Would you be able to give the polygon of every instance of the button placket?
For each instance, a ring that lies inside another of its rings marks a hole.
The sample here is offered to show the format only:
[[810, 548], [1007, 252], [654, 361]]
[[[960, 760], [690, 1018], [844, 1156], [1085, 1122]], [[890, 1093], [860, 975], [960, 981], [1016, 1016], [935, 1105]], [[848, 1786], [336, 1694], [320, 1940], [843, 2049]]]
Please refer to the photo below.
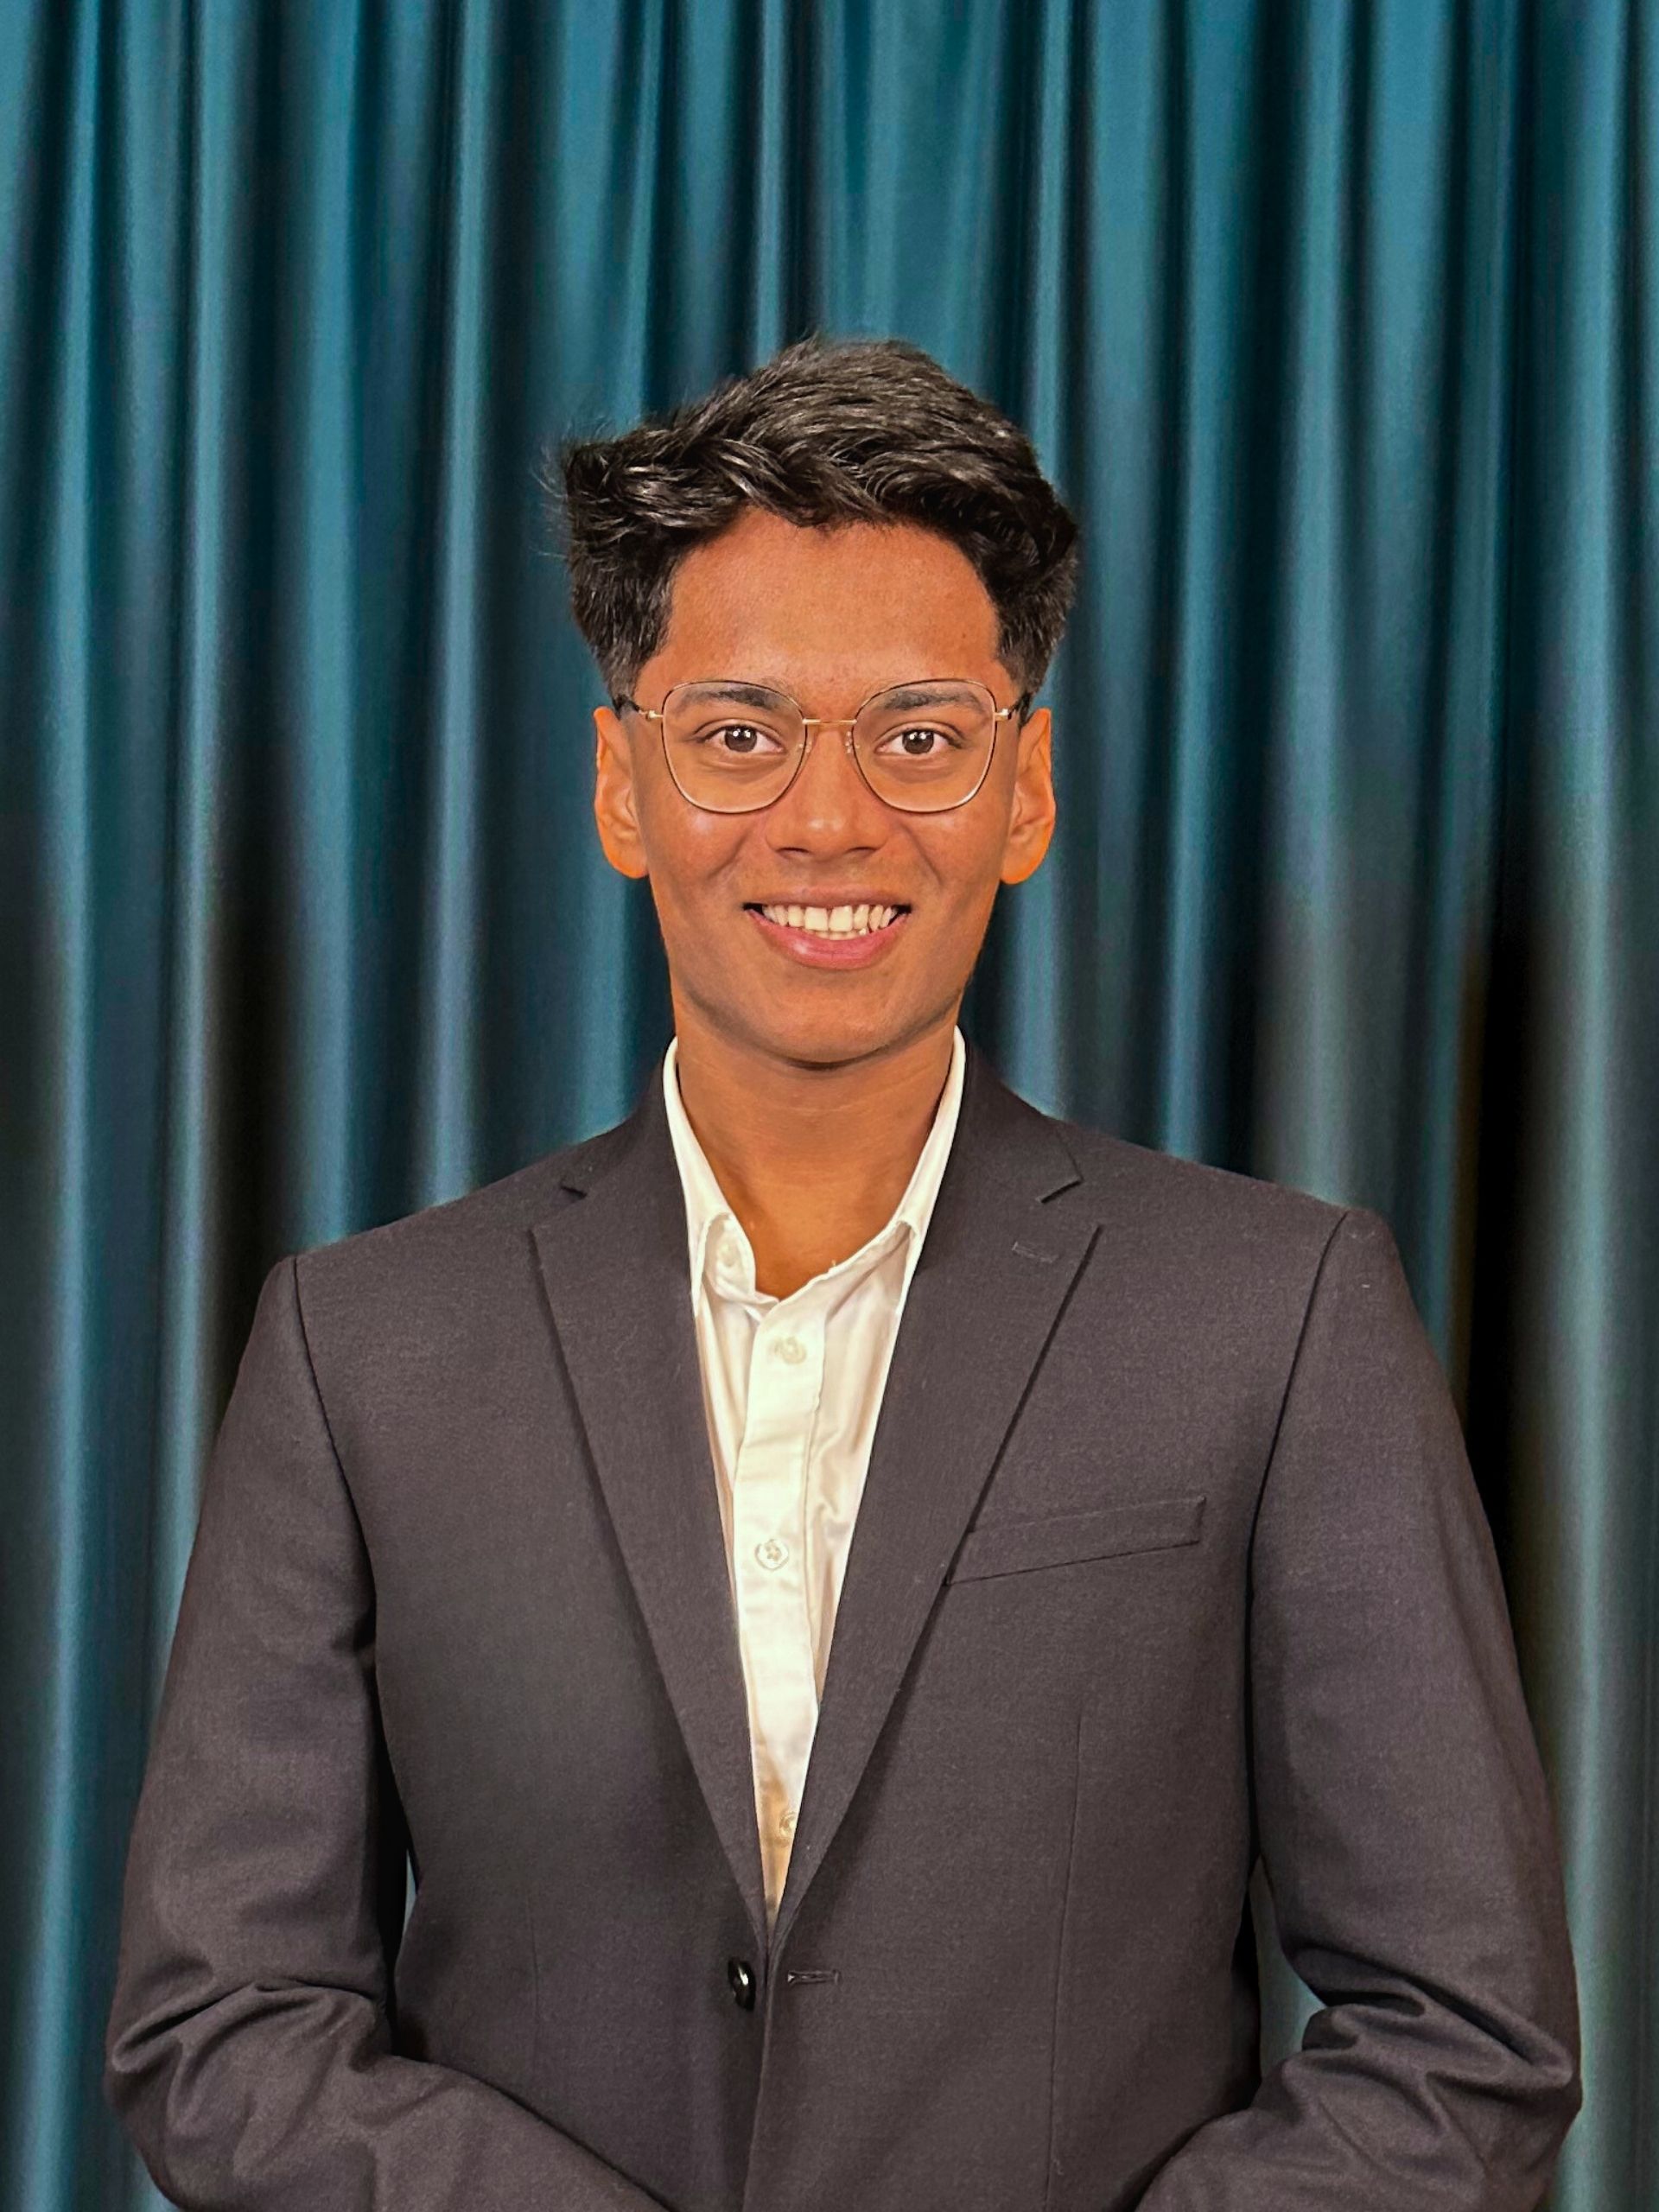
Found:
[[823, 1384], [823, 1329], [811, 1306], [791, 1308], [782, 1300], [759, 1320], [751, 1345], [746, 1419], [731, 1484], [734, 1574], [742, 1622], [758, 1814], [769, 1891], [779, 1890], [793, 1828], [780, 1827], [780, 1816], [798, 1796], [817, 1719], [817, 1688], [804, 1546], [809, 1459]]
[[774, 1332], [764, 1323], [757, 1335], [749, 1391], [749, 1416], [737, 1458], [734, 1491], [739, 1551], [747, 1553], [774, 1585], [792, 1560], [798, 1563], [789, 1580], [798, 1581], [808, 1452], [821, 1387], [821, 1349], [791, 1328]]

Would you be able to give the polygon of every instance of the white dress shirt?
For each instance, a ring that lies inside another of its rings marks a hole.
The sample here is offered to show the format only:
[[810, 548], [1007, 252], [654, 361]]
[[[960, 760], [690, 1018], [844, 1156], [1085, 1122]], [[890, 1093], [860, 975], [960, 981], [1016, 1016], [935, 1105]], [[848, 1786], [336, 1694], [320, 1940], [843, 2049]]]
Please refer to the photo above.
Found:
[[678, 1092], [676, 1039], [669, 1046], [663, 1072], [664, 1102], [686, 1205], [691, 1294], [703, 1392], [746, 1683], [756, 1805], [769, 1925], [775, 1918], [789, 1858], [845, 1567], [893, 1344], [958, 1120], [965, 1059], [963, 1038], [956, 1029], [948, 1077], [929, 1133], [905, 1192], [887, 1225], [855, 1252], [781, 1299], [757, 1290], [753, 1250], [691, 1128]]

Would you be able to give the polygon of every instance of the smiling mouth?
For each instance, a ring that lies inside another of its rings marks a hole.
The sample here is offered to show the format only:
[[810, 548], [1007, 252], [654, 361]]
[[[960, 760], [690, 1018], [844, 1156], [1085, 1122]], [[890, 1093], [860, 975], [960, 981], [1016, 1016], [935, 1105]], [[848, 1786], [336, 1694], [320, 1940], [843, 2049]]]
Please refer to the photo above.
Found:
[[847, 939], [871, 935], [891, 925], [899, 916], [910, 911], [906, 906], [887, 903], [843, 905], [832, 906], [750, 903], [748, 908], [774, 925], [833, 939]]

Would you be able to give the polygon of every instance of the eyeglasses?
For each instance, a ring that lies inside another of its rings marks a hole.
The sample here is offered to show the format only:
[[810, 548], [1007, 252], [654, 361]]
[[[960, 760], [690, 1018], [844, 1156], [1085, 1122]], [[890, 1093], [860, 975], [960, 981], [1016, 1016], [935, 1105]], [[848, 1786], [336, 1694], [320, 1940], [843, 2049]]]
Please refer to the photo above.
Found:
[[999, 707], [988, 686], [974, 679], [927, 679], [887, 688], [868, 696], [852, 718], [808, 717], [792, 697], [771, 687], [729, 679], [680, 682], [671, 687], [658, 709], [647, 709], [625, 696], [613, 704], [660, 725], [668, 771], [683, 798], [698, 809], [723, 814], [760, 810], [781, 798], [798, 773], [815, 729], [839, 728], [866, 785], [887, 805], [909, 812], [937, 812], [962, 805], [976, 795], [988, 772], [999, 726], [1004, 720], [1026, 720], [1031, 696], [1024, 693], [1013, 707]]

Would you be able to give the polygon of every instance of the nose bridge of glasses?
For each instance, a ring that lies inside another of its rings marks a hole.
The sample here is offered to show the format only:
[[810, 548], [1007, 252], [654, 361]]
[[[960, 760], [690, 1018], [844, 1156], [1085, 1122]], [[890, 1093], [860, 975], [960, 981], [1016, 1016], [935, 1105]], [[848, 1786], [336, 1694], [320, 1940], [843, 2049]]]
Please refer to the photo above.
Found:
[[[820, 732], [841, 731], [841, 746], [827, 747], [832, 756], [838, 753], [846, 756], [841, 764], [842, 775], [851, 779], [841, 788], [857, 796], [870, 796], [868, 779], [857, 754], [855, 728], [858, 717], [812, 717], [800, 716], [802, 734], [789, 785], [780, 797], [794, 796], [814, 774], [813, 755], [827, 749], [816, 744]], [[836, 771], [820, 766], [816, 772], [820, 776], [827, 772], [833, 778]]]

